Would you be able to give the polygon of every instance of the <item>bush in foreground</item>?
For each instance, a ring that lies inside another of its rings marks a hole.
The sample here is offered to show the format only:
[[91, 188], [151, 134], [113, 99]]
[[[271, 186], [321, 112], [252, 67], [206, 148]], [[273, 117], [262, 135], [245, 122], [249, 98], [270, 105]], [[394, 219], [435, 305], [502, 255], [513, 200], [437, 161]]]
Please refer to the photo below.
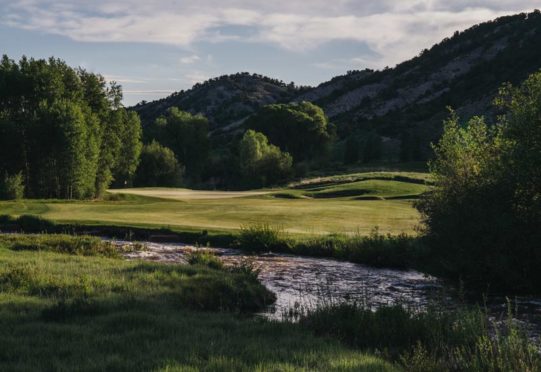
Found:
[[473, 118], [462, 126], [455, 114], [446, 122], [443, 136], [435, 148], [435, 159], [429, 164], [436, 184], [433, 191], [423, 196], [417, 205], [421, 213], [434, 261], [440, 263], [439, 273], [455, 280], [462, 280], [469, 286], [492, 291], [539, 292], [541, 285], [541, 252], [539, 244], [541, 236], [541, 174], [539, 165], [541, 160], [541, 72], [533, 75], [517, 88], [509, 86], [503, 87], [496, 102], [505, 113], [496, 125], [489, 125], [481, 118]]

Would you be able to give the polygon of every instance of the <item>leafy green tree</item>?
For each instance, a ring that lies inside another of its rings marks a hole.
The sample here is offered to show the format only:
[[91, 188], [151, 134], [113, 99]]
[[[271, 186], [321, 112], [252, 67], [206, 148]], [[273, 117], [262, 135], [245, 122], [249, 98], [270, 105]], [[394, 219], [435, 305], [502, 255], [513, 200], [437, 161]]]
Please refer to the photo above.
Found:
[[269, 143], [265, 135], [249, 129], [244, 135], [239, 145], [239, 153], [241, 173], [245, 181], [245, 185], [255, 187], [260, 186], [271, 185], [285, 180], [292, 175], [292, 157], [287, 153], [281, 152], [279, 148]]
[[118, 137], [120, 141], [120, 145], [116, 157], [116, 161], [112, 170], [114, 179], [114, 185], [123, 187], [130, 186], [138, 165], [142, 147], [142, 132], [140, 119], [136, 113], [127, 111], [122, 108], [113, 112], [116, 117], [114, 120], [118, 121]]
[[186, 175], [191, 181], [196, 182], [200, 179], [202, 173], [208, 161], [209, 157], [208, 121], [203, 115], [193, 115], [187, 112], [182, 111], [175, 107], [173, 107], [168, 110], [166, 115], [157, 119], [155, 123], [147, 132], [147, 138], [156, 140], [173, 151], [180, 162], [185, 165]]
[[26, 197], [85, 198], [100, 196], [116, 177], [124, 181], [132, 177], [135, 171], [141, 147], [141, 124], [135, 114], [129, 113], [121, 106], [122, 93], [120, 86], [114, 83], [108, 86], [102, 76], [71, 68], [59, 59], [39, 60], [23, 58], [17, 63], [4, 56], [0, 62], [0, 172], [23, 175]]
[[307, 102], [284, 104], [276, 104], [265, 106], [254, 115], [246, 121], [246, 126], [264, 134], [269, 138], [270, 142], [280, 147], [281, 150], [290, 153], [297, 162], [315, 159], [325, 158], [329, 152], [329, 146], [333, 137], [333, 131], [322, 109], [314, 104]]
[[22, 174], [20, 173], [11, 176], [6, 173], [3, 178], [0, 179], [0, 200], [15, 200], [23, 198], [24, 194], [24, 184]]
[[180, 186], [182, 175], [182, 168], [177, 160], [173, 151], [168, 148], [161, 145], [157, 141], [153, 141], [149, 144], [144, 146], [141, 153], [140, 161], [135, 178], [135, 185], [139, 187], [155, 187], [159, 186], [168, 187]]
[[539, 169], [541, 154], [541, 73], [533, 75], [519, 87], [505, 86], [496, 101], [505, 113], [496, 126], [487, 126], [482, 118], [473, 118], [464, 126], [459, 125], [457, 115], [452, 115], [445, 125], [444, 135], [435, 147], [435, 159], [429, 164], [435, 181], [435, 189], [419, 201], [418, 207], [422, 214], [432, 253], [441, 265], [440, 271], [456, 279], [461, 278], [469, 284], [513, 291], [539, 291], [541, 283], [541, 250], [538, 245], [541, 240], [541, 173]]
[[520, 213], [522, 225], [541, 226], [541, 72], [531, 75], [519, 88], [508, 84], [501, 88], [496, 104], [506, 113], [501, 119], [505, 140], [505, 153], [503, 159], [506, 172], [505, 177], [516, 186], [515, 193], [515, 206]]
[[99, 153], [98, 144], [99, 140], [98, 123], [92, 116], [85, 116], [79, 105], [70, 101], [57, 101], [49, 105], [44, 102], [40, 107], [38, 113], [39, 120], [35, 121], [31, 131], [30, 144], [28, 154], [30, 161], [31, 186], [36, 195], [57, 198], [81, 198], [92, 197], [94, 193], [95, 179]]

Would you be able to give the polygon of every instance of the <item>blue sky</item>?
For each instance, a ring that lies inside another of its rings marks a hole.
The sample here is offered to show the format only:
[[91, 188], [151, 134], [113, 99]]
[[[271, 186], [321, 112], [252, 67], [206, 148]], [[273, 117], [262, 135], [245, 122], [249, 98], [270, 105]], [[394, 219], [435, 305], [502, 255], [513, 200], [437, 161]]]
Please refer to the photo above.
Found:
[[118, 82], [124, 87], [124, 104], [131, 105], [143, 100], [157, 99], [212, 77], [242, 71], [254, 72], [304, 85], [316, 85], [348, 70], [392, 66], [413, 56], [457, 30], [504, 15], [541, 8], [541, 0], [332, 0], [277, 0], [271, 1], [249, 0], [92, 0], [0, 0], [0, 52], [16, 59], [24, 55], [39, 58], [53, 56], [66, 60], [71, 66], [80, 66]]

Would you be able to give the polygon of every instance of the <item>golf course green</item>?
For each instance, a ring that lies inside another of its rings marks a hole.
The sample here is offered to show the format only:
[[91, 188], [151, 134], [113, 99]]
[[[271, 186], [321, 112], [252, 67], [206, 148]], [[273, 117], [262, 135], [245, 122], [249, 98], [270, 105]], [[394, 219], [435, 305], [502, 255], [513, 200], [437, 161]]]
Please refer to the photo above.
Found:
[[398, 172], [371, 172], [305, 180], [280, 189], [269, 189], [240, 192], [190, 190], [186, 189], [149, 188], [111, 190], [105, 200], [89, 201], [42, 200], [20, 200], [0, 203], [1, 214], [18, 215], [26, 214], [40, 216], [60, 223], [101, 224], [157, 228], [166, 227], [175, 230], [204, 230], [222, 232], [230, 232], [252, 224], [264, 223], [278, 227], [290, 233], [309, 236], [338, 233], [343, 234], [358, 233], [364, 235], [376, 228], [382, 233], [401, 234], [414, 234], [419, 221], [419, 215], [412, 205], [415, 198], [428, 189], [426, 173]]

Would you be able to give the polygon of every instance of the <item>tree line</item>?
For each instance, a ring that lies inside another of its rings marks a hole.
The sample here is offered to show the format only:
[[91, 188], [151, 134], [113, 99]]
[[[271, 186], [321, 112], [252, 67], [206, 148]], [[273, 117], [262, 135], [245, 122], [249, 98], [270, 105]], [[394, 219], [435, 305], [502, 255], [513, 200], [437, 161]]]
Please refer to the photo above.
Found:
[[322, 109], [306, 102], [266, 106], [246, 121], [226, 145], [215, 143], [209, 134], [209, 122], [203, 115], [193, 115], [173, 107], [151, 124], [143, 128], [137, 115], [122, 106], [122, 88], [115, 82], [108, 84], [103, 76], [78, 68], [72, 68], [59, 59], [35, 59], [23, 57], [18, 63], [4, 55], [0, 64], [0, 197], [10, 199], [24, 197], [73, 199], [100, 198], [109, 187], [202, 185], [207, 184], [231, 188], [262, 187], [286, 181], [304, 164], [320, 164], [328, 158], [335, 133]]
[[[329, 157], [331, 145], [334, 139], [334, 128], [329, 122], [322, 109], [308, 102], [286, 104], [277, 104], [265, 106], [245, 121], [236, 133], [224, 143], [216, 143], [208, 134], [208, 120], [201, 115], [193, 115], [173, 107], [144, 130], [145, 142], [153, 144], [154, 163], [162, 166], [161, 174], [169, 174], [166, 185], [172, 185], [179, 182], [179, 168], [185, 183], [192, 185], [204, 184], [225, 188], [248, 188], [275, 185], [286, 181], [296, 174], [299, 164], [322, 164]], [[163, 161], [169, 149], [176, 155], [177, 163]], [[152, 186], [151, 176], [142, 176], [149, 181], [141, 185]], [[157, 145], [163, 146], [160, 150]]]
[[37, 60], [23, 57], [18, 63], [3, 55], [0, 65], [0, 168], [1, 182], [0, 189], [5, 194], [38, 198], [89, 198], [101, 196], [112, 183], [123, 184], [133, 177], [138, 164], [141, 147], [141, 125], [137, 115], [126, 110], [121, 104], [122, 94], [120, 86], [114, 83], [107, 85], [103, 77], [80, 68], [75, 70], [59, 59]]

